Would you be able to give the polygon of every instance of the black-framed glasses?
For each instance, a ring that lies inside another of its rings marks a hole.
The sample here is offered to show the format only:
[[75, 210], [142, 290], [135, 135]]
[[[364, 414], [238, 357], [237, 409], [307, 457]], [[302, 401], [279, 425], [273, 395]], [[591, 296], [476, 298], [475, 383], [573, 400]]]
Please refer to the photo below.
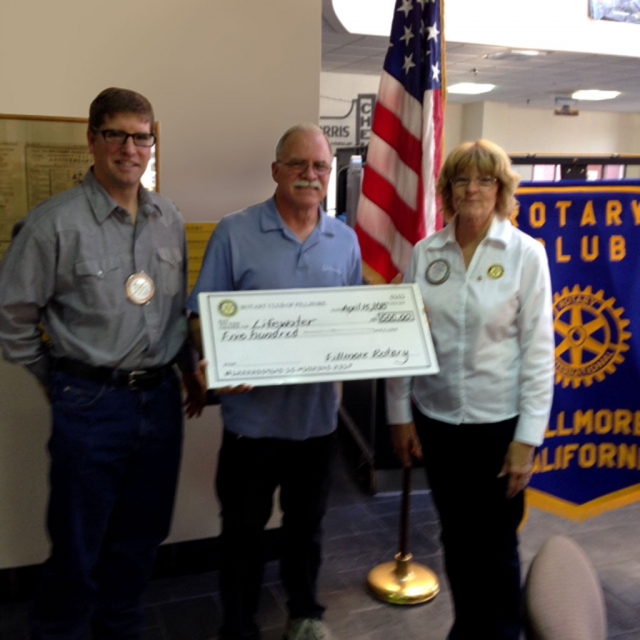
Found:
[[472, 181], [476, 182], [479, 188], [487, 190], [493, 187], [493, 186], [498, 180], [497, 178], [490, 176], [483, 176], [475, 179], [462, 176], [454, 178], [449, 182], [455, 188], [466, 188], [470, 185]]
[[156, 140], [155, 134], [142, 132], [134, 133], [133, 134], [118, 130], [112, 130], [108, 129], [104, 130], [93, 129], [94, 132], [102, 135], [106, 143], [122, 145], [126, 144], [129, 137], [133, 139], [135, 146], [142, 147], [151, 147], [155, 144]]
[[290, 160], [292, 161], [284, 162], [278, 161], [288, 169], [297, 173], [304, 174], [311, 166], [317, 175], [322, 176], [327, 175], [332, 169], [331, 165], [321, 161], [310, 163], [304, 160]]

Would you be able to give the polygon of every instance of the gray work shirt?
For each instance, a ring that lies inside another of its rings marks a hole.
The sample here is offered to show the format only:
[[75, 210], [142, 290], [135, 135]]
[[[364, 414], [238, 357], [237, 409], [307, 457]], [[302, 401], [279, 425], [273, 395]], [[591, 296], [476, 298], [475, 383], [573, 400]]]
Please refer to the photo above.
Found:
[[[137, 220], [135, 226], [127, 212], [116, 204], [89, 170], [81, 185], [38, 205], [29, 215], [23, 228], [14, 240], [0, 265], [0, 345], [7, 360], [26, 366], [45, 384], [49, 378], [49, 356], [71, 358], [90, 365], [133, 370], [163, 365], [173, 360], [185, 342], [187, 326], [184, 310], [187, 282], [186, 240], [182, 215], [172, 202], [159, 195], [140, 188]], [[125, 285], [130, 275], [142, 271], [149, 275], [155, 284], [155, 294], [147, 304], [139, 305], [127, 300]], [[39, 324], [43, 324], [52, 344], [50, 354], [43, 346]]]

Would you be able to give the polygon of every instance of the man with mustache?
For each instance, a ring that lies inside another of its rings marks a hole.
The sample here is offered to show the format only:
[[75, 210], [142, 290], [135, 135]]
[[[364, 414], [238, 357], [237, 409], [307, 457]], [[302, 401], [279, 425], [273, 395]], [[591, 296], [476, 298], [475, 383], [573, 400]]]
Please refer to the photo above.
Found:
[[[223, 640], [258, 640], [261, 636], [255, 617], [262, 578], [264, 529], [271, 515], [274, 490], [280, 486], [280, 504], [283, 511], [281, 577], [288, 599], [289, 618], [284, 640], [323, 640], [330, 637], [322, 621], [323, 609], [317, 598], [317, 580], [321, 559], [321, 524], [326, 508], [336, 444], [338, 397], [334, 382], [250, 388], [246, 386], [220, 389], [224, 430], [216, 483], [222, 518], [222, 560]], [[326, 215], [321, 206], [327, 190], [332, 163], [331, 145], [319, 127], [310, 123], [289, 128], [277, 144], [272, 176], [277, 185], [274, 198], [222, 218], [211, 239], [196, 287], [186, 306], [197, 314], [199, 292], [346, 286], [362, 284], [360, 252], [354, 230]], [[190, 324], [195, 342], [200, 341], [199, 320], [194, 316]]]
[[[42, 571], [42, 583], [31, 613], [31, 640], [80, 640], [90, 633], [93, 640], [139, 640], [144, 622], [140, 597], [153, 568], [156, 549], [169, 532], [181, 452], [183, 423], [181, 390], [174, 364], [179, 364], [187, 390], [187, 415], [200, 413], [205, 395], [204, 382], [187, 344], [188, 328], [184, 310], [187, 276], [186, 243], [183, 216], [171, 201], [142, 187], [141, 181], [155, 143], [153, 107], [145, 97], [131, 90], [111, 88], [103, 90], [90, 105], [87, 138], [94, 163], [79, 185], [38, 205], [28, 216], [0, 265], [0, 344], [6, 359], [25, 366], [39, 381], [52, 405], [50, 488], [47, 524], [52, 549]], [[42, 324], [50, 340], [50, 348], [42, 342]]]

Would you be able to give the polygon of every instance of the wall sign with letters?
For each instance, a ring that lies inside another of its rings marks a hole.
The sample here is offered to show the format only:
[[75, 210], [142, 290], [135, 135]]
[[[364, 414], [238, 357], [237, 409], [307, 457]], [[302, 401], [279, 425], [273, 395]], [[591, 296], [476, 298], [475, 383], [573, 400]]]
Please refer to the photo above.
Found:
[[334, 147], [355, 146], [363, 146], [368, 144], [370, 137], [377, 94], [358, 94], [357, 98], [353, 99], [347, 113], [341, 116], [334, 116], [324, 115], [320, 117], [320, 125]]

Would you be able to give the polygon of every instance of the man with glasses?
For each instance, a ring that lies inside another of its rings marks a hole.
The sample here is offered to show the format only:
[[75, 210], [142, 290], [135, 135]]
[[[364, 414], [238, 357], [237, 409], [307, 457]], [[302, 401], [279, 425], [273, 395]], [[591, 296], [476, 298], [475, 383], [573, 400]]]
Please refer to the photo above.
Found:
[[[82, 640], [91, 628], [93, 640], [138, 640], [142, 626], [140, 596], [152, 570], [156, 549], [169, 532], [181, 450], [183, 420], [181, 392], [174, 365], [179, 364], [187, 392], [186, 409], [189, 416], [201, 412], [205, 389], [187, 342], [188, 328], [184, 313], [187, 267], [183, 217], [172, 202], [140, 186], [155, 141], [153, 109], [147, 99], [134, 91], [112, 88], [101, 92], [90, 106], [88, 143], [95, 162], [79, 186], [38, 205], [29, 215], [0, 265], [0, 342], [6, 359], [25, 366], [35, 375], [52, 403], [50, 494], [47, 521], [52, 553], [43, 568], [42, 583], [31, 613], [32, 640]], [[40, 322], [49, 336], [51, 348], [42, 345]]]
[[[261, 635], [255, 620], [262, 577], [264, 529], [272, 512], [273, 494], [279, 485], [282, 514], [281, 579], [288, 598], [289, 619], [284, 638], [288, 640], [321, 640], [329, 637], [321, 618], [324, 610], [317, 597], [317, 580], [321, 559], [321, 524], [326, 508], [336, 441], [338, 398], [334, 382], [249, 388], [245, 386], [220, 389], [224, 430], [216, 483], [222, 518], [222, 564], [223, 640], [258, 639]], [[278, 187], [271, 199], [223, 218], [212, 236], [197, 284], [186, 306], [197, 315], [199, 292], [346, 286], [362, 284], [360, 252], [354, 230], [326, 215], [321, 206], [327, 191], [333, 155], [327, 139], [317, 125], [305, 124], [288, 129], [278, 143], [271, 174]], [[200, 341], [199, 321], [195, 315], [190, 322], [194, 341]]]

